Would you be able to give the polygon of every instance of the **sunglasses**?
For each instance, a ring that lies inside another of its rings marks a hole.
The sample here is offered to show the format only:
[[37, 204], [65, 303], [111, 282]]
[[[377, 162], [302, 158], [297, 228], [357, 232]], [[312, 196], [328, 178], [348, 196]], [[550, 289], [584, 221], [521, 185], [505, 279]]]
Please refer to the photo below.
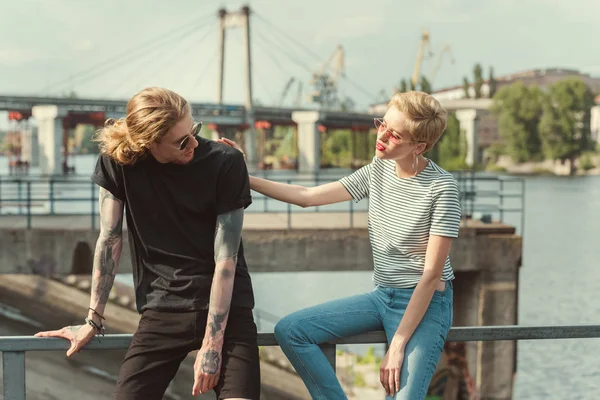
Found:
[[199, 122], [195, 124], [194, 125], [189, 135], [184, 138], [176, 148], [177, 148], [181, 151], [185, 150], [189, 142], [189, 141], [192, 137], [197, 139], [197, 137], [200, 132], [202, 128], [203, 122]]

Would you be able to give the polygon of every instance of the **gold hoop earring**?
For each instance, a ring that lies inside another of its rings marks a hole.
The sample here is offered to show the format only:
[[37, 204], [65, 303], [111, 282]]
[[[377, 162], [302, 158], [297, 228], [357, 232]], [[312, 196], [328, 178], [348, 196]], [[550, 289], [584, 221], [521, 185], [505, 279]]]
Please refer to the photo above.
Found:
[[417, 175], [418, 169], [418, 165], [419, 161], [418, 156], [416, 153], [414, 155], [412, 167], [413, 167], [414, 175], [415, 176]]

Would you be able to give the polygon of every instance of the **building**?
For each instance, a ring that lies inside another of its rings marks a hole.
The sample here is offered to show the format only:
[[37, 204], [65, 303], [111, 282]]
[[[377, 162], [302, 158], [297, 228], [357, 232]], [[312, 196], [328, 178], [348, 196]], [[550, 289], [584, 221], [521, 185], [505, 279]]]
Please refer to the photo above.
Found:
[[[571, 78], [578, 78], [583, 80], [595, 93], [600, 92], [600, 78], [592, 77], [588, 74], [584, 74], [572, 69], [550, 68], [552, 69], [542, 69], [528, 70], [495, 78], [497, 89], [509, 85], [518, 81], [522, 82], [526, 85], [538, 85], [542, 90], [555, 83], [564, 79]], [[459, 85], [441, 89], [431, 93], [439, 100], [456, 100], [466, 98], [463, 85]], [[489, 98], [489, 82], [487, 79], [481, 87], [482, 97]], [[475, 96], [473, 84], [474, 83], [470, 82], [469, 91], [469, 97], [472, 98]]]

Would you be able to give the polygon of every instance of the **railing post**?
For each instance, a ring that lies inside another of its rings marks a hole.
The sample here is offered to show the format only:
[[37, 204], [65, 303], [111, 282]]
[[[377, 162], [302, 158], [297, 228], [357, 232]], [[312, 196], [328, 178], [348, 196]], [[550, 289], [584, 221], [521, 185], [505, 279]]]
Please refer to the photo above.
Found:
[[53, 215], [55, 211], [54, 208], [54, 180], [52, 177], [49, 183], [49, 192], [50, 210], [50, 214]]
[[[289, 203], [287, 203], [287, 219], [288, 229], [291, 229], [291, 213], [292, 215], [291, 204]], [[289, 184], [291, 184], [291, 180], [288, 179], [287, 182]]]
[[504, 182], [501, 178], [500, 181], [500, 189], [499, 193], [500, 209], [500, 222], [504, 222], [503, 214], [504, 208], [504, 192], [503, 194], [504, 188]]
[[31, 229], [32, 226], [31, 221], [31, 181], [27, 181], [27, 203], [26, 201], [27, 207], [27, 229]]
[[350, 201], [350, 228], [351, 228], [355, 227], [353, 225], [353, 202], [354, 202], [352, 198]]
[[95, 230], [95, 198], [94, 200], [95, 194], [95, 185], [92, 181], [91, 186], [91, 226], [92, 230]]
[[336, 345], [334, 344], [324, 343], [326, 344], [321, 344], [320, 346], [324, 354], [335, 372], [336, 370]]
[[19, 211], [18, 214], [21, 215], [22, 215], [22, 182], [20, 179], [16, 182], [18, 182], [18, 207]]
[[4, 388], [3, 392], [4, 400], [26, 400], [25, 379], [25, 353], [20, 351], [5, 351], [2, 353], [3, 363], [3, 382]]

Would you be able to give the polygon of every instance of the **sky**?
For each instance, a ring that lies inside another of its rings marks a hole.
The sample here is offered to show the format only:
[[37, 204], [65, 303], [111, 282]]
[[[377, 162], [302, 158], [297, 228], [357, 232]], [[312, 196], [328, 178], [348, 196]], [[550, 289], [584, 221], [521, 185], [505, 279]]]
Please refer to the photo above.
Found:
[[[461, 84], [463, 76], [471, 78], [474, 63], [482, 63], [486, 78], [491, 66], [496, 76], [536, 68], [572, 68], [600, 77], [600, 54], [598, 50], [600, 0], [344, 0], [253, 0], [246, 2], [227, 0], [162, 0], [1, 0], [0, 43], [0, 94], [39, 95], [61, 95], [72, 90], [82, 97], [127, 99], [145, 86], [162, 86], [172, 89], [192, 101], [216, 102], [217, 92], [218, 8], [237, 11], [246, 3], [252, 8], [251, 27], [253, 98], [265, 105], [278, 105], [285, 84], [292, 77], [303, 82], [303, 101], [312, 90], [309, 82], [312, 72], [317, 72], [340, 44], [344, 50], [345, 77], [338, 82], [340, 92], [352, 98], [359, 108], [389, 96], [402, 78], [409, 78], [413, 73], [422, 29], [429, 29], [432, 55], [423, 60], [421, 72], [429, 77], [445, 46], [450, 46], [454, 63], [445, 52], [433, 84], [436, 89]], [[224, 103], [243, 104], [245, 97], [244, 55], [241, 29], [235, 28], [226, 32]], [[299, 88], [293, 85], [284, 105], [290, 105]]]

